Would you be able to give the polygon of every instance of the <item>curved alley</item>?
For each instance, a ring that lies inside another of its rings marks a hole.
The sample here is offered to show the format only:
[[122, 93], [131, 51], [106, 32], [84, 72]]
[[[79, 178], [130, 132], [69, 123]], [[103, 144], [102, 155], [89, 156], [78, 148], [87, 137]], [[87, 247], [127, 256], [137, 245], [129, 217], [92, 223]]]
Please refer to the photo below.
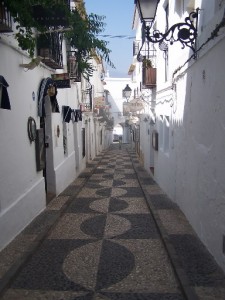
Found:
[[1, 293], [1, 299], [7, 300], [16, 299], [59, 299], [108, 300], [121, 299], [125, 300], [148, 299], [152, 300], [213, 299], [225, 299], [225, 280], [224, 275], [217, 265], [212, 257], [197, 237], [181, 211], [162, 191], [156, 183], [141, 166], [137, 157], [129, 144], [120, 146], [116, 142], [94, 159], [74, 182], [70, 185], [57, 197], [52, 200], [44, 211], [37, 218], [0, 253]]

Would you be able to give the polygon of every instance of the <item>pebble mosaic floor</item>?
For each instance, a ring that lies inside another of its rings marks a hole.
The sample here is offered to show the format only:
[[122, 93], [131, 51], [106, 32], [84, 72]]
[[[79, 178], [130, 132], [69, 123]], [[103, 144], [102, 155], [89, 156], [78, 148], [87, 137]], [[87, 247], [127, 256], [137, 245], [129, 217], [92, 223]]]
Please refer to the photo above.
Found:
[[[194, 239], [195, 238], [189, 226], [177, 209], [176, 205], [169, 201], [151, 178], [140, 168], [137, 160], [125, 148], [119, 149], [114, 146], [102, 156], [95, 168], [86, 169], [63, 193], [49, 204], [46, 210], [33, 225], [28, 226], [22, 234], [31, 240], [49, 226], [48, 222], [54, 222], [54, 226], [50, 227], [46, 236], [38, 245], [19, 270], [1, 299], [6, 300], [134, 300], [188, 300], [202, 299], [207, 300], [222, 299], [225, 294], [221, 289], [217, 290], [217, 296], [209, 275], [217, 270], [214, 263], [210, 263], [208, 255]], [[196, 289], [195, 298], [185, 296], [175, 272], [161, 237], [161, 233], [155, 223], [155, 217], [149, 209], [146, 193], [151, 196], [151, 202], [164, 229], [166, 229], [177, 254], [185, 260], [184, 267], [187, 279], [190, 274], [189, 283]], [[221, 279], [221, 272], [220, 277], [216, 277], [217, 284]], [[179, 218], [177, 225], [174, 221]]]
[[154, 299], [163, 300], [170, 299], [179, 300], [183, 299], [181, 292], [155, 224], [147, 206], [145, 198], [132, 165], [131, 159], [126, 150], [112, 150], [106, 154], [92, 175], [76, 197], [72, 201], [59, 221], [49, 235], [22, 270], [5, 295], [3, 299], [77, 299], [81, 300], [98, 299]]

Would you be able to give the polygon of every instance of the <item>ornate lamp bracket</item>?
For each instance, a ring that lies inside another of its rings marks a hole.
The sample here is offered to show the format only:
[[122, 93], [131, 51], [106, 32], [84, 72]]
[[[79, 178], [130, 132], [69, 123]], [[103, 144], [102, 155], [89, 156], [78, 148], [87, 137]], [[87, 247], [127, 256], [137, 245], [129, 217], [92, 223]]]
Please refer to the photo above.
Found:
[[144, 20], [143, 23], [145, 35], [148, 41], [152, 43], [157, 43], [168, 42], [172, 45], [174, 43], [178, 41], [182, 44], [182, 48], [183, 50], [186, 46], [192, 49], [192, 50], [195, 54], [195, 46], [197, 35], [197, 30], [198, 18], [199, 8], [196, 9], [196, 10], [190, 13], [188, 17], [186, 17], [184, 22], [178, 23], [173, 25], [167, 32], [163, 33], [162, 33], [158, 30], [153, 30], [153, 32], [150, 32], [152, 25], [152, 21], [150, 25], [146, 25], [146, 23]]

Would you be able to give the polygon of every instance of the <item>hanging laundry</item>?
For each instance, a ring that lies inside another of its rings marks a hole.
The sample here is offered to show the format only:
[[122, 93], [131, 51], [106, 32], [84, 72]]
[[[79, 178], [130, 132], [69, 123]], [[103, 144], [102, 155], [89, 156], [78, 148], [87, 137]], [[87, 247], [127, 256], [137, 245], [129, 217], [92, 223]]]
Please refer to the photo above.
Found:
[[5, 79], [1, 74], [0, 77], [0, 108], [11, 110], [11, 107], [9, 98], [8, 94], [7, 87], [10, 87], [9, 86]]

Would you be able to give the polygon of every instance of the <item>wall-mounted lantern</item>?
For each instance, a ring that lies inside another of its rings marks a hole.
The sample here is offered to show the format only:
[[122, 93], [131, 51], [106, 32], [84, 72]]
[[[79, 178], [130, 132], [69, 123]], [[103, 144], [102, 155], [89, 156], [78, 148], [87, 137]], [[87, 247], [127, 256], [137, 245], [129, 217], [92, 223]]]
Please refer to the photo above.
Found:
[[[189, 14], [189, 17], [186, 17], [184, 22], [179, 23], [175, 24], [169, 28], [167, 32], [163, 33], [158, 30], [153, 30], [152, 33], [150, 31], [154, 22], [155, 17], [158, 5], [160, 0], [133, 0], [136, 6], [139, 13], [140, 19], [142, 23], [143, 29], [144, 34], [147, 40], [151, 43], [159, 43], [159, 45], [162, 43], [168, 42], [172, 45], [175, 42], [179, 41], [182, 45], [182, 50], [186, 46], [190, 47], [195, 54], [195, 43], [197, 36], [197, 28], [199, 8]], [[193, 22], [195, 18], [196, 22]]]
[[126, 86], [122, 91], [123, 93], [122, 94], [123, 98], [126, 98], [127, 102], [128, 102], [132, 92], [132, 90], [128, 84]]

